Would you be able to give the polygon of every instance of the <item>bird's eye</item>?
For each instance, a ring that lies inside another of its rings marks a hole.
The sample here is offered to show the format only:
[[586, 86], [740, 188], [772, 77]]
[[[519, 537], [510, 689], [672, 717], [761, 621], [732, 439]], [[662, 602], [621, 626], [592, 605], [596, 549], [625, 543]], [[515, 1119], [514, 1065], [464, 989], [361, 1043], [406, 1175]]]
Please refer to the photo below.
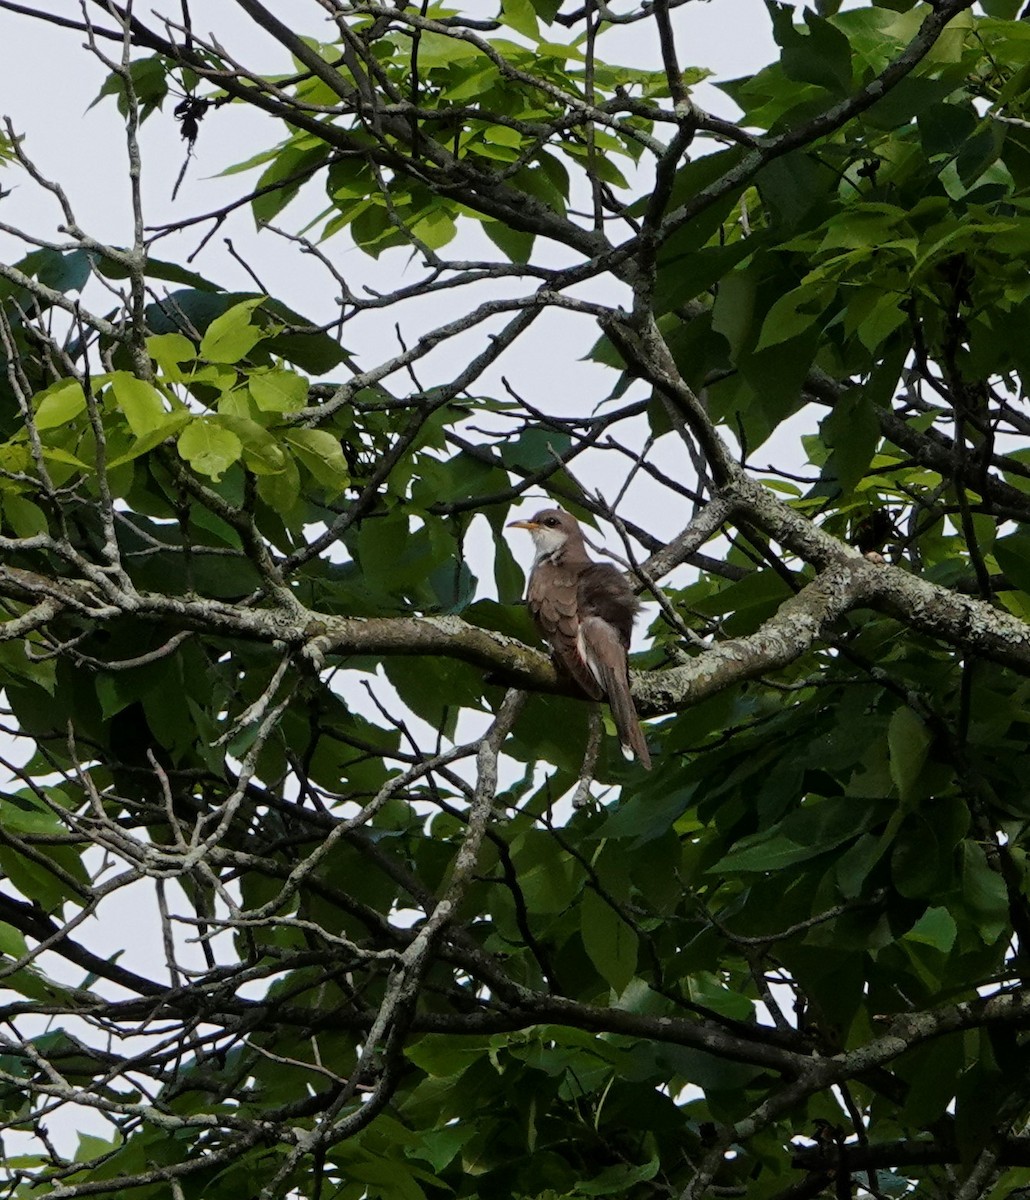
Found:
[[544, 524], [550, 527], [554, 527], [558, 525], [558, 520], [553, 517], [549, 517], [545, 520]]

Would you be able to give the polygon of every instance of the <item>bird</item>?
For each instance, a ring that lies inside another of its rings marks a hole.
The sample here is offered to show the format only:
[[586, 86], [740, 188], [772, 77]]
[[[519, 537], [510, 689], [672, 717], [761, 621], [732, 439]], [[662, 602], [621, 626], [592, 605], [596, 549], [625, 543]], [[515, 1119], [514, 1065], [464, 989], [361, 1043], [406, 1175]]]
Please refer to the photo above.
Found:
[[628, 580], [614, 565], [596, 562], [588, 556], [579, 522], [562, 508], [544, 509], [529, 520], [509, 521], [509, 527], [529, 530], [535, 545], [535, 556], [528, 583], [527, 600], [532, 617], [550, 646], [556, 667], [593, 700], [605, 699], [610, 706], [623, 753], [628, 758], [635, 757], [644, 769], [652, 767], [649, 752], [630, 692], [627, 656], [634, 618], [640, 606]]

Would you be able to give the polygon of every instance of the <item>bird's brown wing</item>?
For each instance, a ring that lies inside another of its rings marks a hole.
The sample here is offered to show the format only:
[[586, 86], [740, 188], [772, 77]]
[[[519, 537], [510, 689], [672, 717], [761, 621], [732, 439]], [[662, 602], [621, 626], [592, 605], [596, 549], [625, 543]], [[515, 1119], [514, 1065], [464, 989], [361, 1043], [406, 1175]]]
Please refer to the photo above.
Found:
[[558, 667], [573, 679], [590, 698], [599, 699], [603, 696], [601, 686], [581, 657], [578, 644], [579, 624], [579, 584], [582, 571], [580, 566], [566, 566], [546, 561], [537, 564], [531, 573], [527, 595], [528, 604], [531, 613], [549, 644]]
[[589, 616], [598, 616], [615, 629], [624, 647], [629, 647], [633, 622], [639, 607], [639, 603], [628, 580], [623, 573], [611, 564], [590, 562], [582, 570], [579, 577], [578, 608], [581, 621]]

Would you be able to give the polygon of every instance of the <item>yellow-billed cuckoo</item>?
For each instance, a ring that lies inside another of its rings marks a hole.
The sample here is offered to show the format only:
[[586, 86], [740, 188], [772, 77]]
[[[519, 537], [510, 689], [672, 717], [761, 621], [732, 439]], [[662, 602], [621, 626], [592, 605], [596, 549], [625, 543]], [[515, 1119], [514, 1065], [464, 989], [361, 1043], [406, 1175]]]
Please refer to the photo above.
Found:
[[614, 565], [595, 562], [588, 557], [579, 523], [569, 514], [559, 509], [546, 509], [529, 520], [510, 521], [510, 527], [527, 529], [533, 537], [536, 553], [529, 580], [527, 598], [531, 614], [550, 645], [557, 669], [574, 680], [590, 698], [608, 700], [623, 751], [628, 758], [635, 756], [644, 768], [651, 769], [650, 757], [630, 692], [627, 657], [632, 627], [639, 604], [627, 579]]

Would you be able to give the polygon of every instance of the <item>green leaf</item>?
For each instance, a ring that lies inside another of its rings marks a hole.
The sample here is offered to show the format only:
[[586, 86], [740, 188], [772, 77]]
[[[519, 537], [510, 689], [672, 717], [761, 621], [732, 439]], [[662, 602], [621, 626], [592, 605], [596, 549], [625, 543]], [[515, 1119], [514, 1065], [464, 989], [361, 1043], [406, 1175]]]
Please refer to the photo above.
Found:
[[555, 914], [564, 912], [573, 904], [581, 887], [581, 875], [536, 831], [527, 831], [512, 848], [512, 857], [518, 870], [528, 912], [539, 914]]
[[265, 336], [262, 330], [252, 323], [253, 312], [264, 302], [264, 296], [238, 303], [210, 322], [201, 342], [200, 355], [211, 363], [238, 363]]
[[294, 412], [307, 406], [309, 380], [295, 372], [280, 368], [274, 368], [266, 372], [252, 372], [248, 378], [248, 385], [252, 395], [260, 410], [264, 411], [285, 413]]
[[364, 1190], [363, 1195], [376, 1195], [403, 1200], [426, 1200], [426, 1194], [413, 1177], [412, 1170], [401, 1163], [392, 1161], [385, 1157], [364, 1162], [350, 1164], [348, 1168], [348, 1176], [372, 1186]]
[[965, 1058], [962, 1045], [962, 1033], [925, 1043], [906, 1055], [899, 1066], [899, 1073], [908, 1086], [902, 1113], [902, 1120], [916, 1127], [929, 1127], [944, 1114], [948, 1107], [954, 1103], [956, 1083], [965, 1066]]
[[457, 62], [478, 58], [479, 52], [475, 46], [468, 42], [449, 37], [444, 34], [426, 30], [421, 36], [419, 43], [419, 63], [423, 68], [448, 67]]
[[794, 23], [795, 8], [791, 5], [779, 3], [775, 0], [767, 0], [767, 6], [772, 17], [774, 37], [782, 49], [781, 61], [786, 74], [793, 80], [816, 84], [838, 95], [847, 94], [852, 81], [851, 46], [847, 37], [826, 20], [809, 9], [803, 13], [808, 33], [803, 35]]
[[708, 870], [716, 874], [763, 872], [783, 869], [834, 850], [856, 837], [874, 821], [875, 815], [868, 806], [864, 810], [858, 807], [852, 797], [807, 797], [805, 806], [792, 813], [781, 822], [742, 839]]
[[1004, 881], [999, 873], [991, 869], [982, 847], [967, 840], [962, 845], [962, 899], [977, 921], [977, 932], [985, 944], [992, 944], [1002, 935], [1009, 921], [1008, 896]]
[[92, 255], [83, 250], [77, 250], [64, 252], [43, 247], [25, 256], [18, 265], [23, 272], [35, 278], [42, 284], [57, 291], [65, 293], [82, 290], [90, 276], [94, 260]]
[[313, 146], [288, 145], [279, 151], [272, 162], [261, 175], [254, 190], [256, 194], [252, 202], [252, 209], [255, 220], [259, 225], [270, 222], [287, 206], [318, 167], [329, 158], [329, 148], [323, 143], [317, 143]]
[[655, 1178], [660, 1168], [660, 1157], [656, 1152], [649, 1161], [640, 1165], [622, 1164], [606, 1168], [599, 1174], [591, 1179], [583, 1180], [577, 1184], [576, 1191], [584, 1195], [599, 1196], [618, 1194], [624, 1196], [636, 1184], [643, 1183]]
[[771, 836], [763, 835], [757, 843], [743, 846], [727, 855], [716, 863], [712, 870], [717, 873], [748, 872], [756, 871], [761, 872], [776, 870], [802, 862], [822, 852], [824, 848], [817, 848], [801, 843], [786, 835]]
[[1030, 535], [1022, 533], [1014, 533], [996, 541], [993, 547], [993, 554], [1002, 570], [1014, 586], [1030, 595]]
[[178, 364], [191, 361], [195, 358], [197, 351], [190, 339], [179, 333], [151, 335], [146, 341], [148, 352], [157, 364], [162, 374], [173, 380], [178, 380], [181, 375]]
[[135, 437], [144, 437], [165, 425], [168, 414], [162, 396], [152, 385], [124, 371], [117, 371], [111, 375], [111, 385], [118, 407], [124, 414]]
[[17, 960], [26, 954], [28, 949], [24, 935], [14, 927], [5, 922], [0, 922], [0, 953]]
[[[156, 55], [151, 57], [135, 59], [129, 65], [129, 77], [134, 95], [140, 106], [140, 120], [144, 119], [161, 105], [168, 91], [166, 62], [160, 57]], [[129, 100], [125, 83], [120, 71], [111, 71], [98, 94], [88, 108], [92, 108], [108, 95], [116, 95], [119, 112], [124, 116], [128, 114]]]
[[750, 1020], [754, 1014], [753, 1004], [747, 997], [726, 987], [712, 973], [703, 973], [690, 977], [687, 981], [687, 989], [691, 1000], [724, 1016], [737, 1020]]
[[543, 428], [530, 426], [515, 438], [508, 438], [500, 445], [500, 458], [506, 467], [518, 467], [530, 470], [536, 470], [549, 465], [554, 465], [558, 462], [559, 456], [571, 446], [571, 440], [565, 433]]
[[520, 601], [525, 591], [525, 575], [513, 555], [506, 538], [502, 535], [496, 535], [494, 539], [494, 576], [498, 599], [503, 604], [515, 604]]
[[456, 225], [451, 215], [442, 208], [433, 208], [410, 225], [412, 234], [432, 250], [437, 250], [448, 244], [456, 236], [457, 230]]
[[928, 909], [905, 936], [906, 940], [920, 942], [947, 954], [954, 944], [957, 934], [957, 925], [949, 911], [941, 906]]
[[40, 905], [45, 912], [52, 913], [73, 898], [73, 892], [69, 885], [46, 867], [42, 862], [25, 857], [9, 846], [0, 846], [0, 868], [21, 895]]
[[[209, 292], [219, 292], [219, 287], [198, 273], [179, 264], [158, 259], [148, 256], [146, 263], [146, 274], [148, 279], [178, 283]], [[130, 269], [126, 264], [104, 256], [94, 260], [98, 265], [99, 273], [107, 278], [118, 279], [127, 279], [131, 277]]]
[[825, 309], [836, 290], [832, 285], [821, 281], [814, 281], [795, 288], [776, 300], [766, 316], [757, 345], [756, 351], [785, 342], [807, 332], [822, 321]]
[[285, 519], [294, 512], [300, 499], [301, 487], [300, 474], [295, 461], [287, 454], [283, 469], [273, 474], [257, 474], [257, 492], [269, 507]]
[[850, 494], [869, 468], [880, 438], [879, 423], [870, 397], [865, 389], [851, 389], [836, 403], [832, 412], [821, 424], [826, 444], [834, 451], [824, 471], [824, 475], [835, 476], [843, 494]]
[[636, 972], [638, 945], [637, 933], [590, 887], [584, 892], [580, 910], [580, 930], [584, 946], [595, 967], [617, 995], [621, 995]]
[[[53, 808], [39, 795], [27, 789], [23, 789], [17, 792], [5, 794], [0, 801], [0, 825], [25, 833], [44, 833], [53, 835], [63, 831], [64, 827]], [[49, 797], [57, 810], [61, 807], [62, 794], [58, 789], [52, 789], [49, 793]]]
[[94, 469], [95, 464], [91, 464], [61, 447], [51, 446], [44, 444], [43, 449], [44, 458], [49, 464], [56, 463], [70, 466], [79, 470], [89, 471]]
[[422, 1134], [417, 1156], [430, 1164], [435, 1171], [440, 1172], [451, 1163], [465, 1144], [475, 1136], [475, 1130], [467, 1126], [453, 1125], [440, 1129], [427, 1131]]
[[198, 472], [218, 480], [231, 465], [240, 459], [244, 448], [238, 436], [219, 422], [217, 418], [195, 417], [178, 437], [178, 452]]
[[757, 288], [757, 281], [751, 272], [738, 270], [725, 277], [722, 281], [713, 307], [712, 326], [715, 331], [725, 337], [733, 354], [737, 355], [746, 343], [752, 326]]
[[965, 146], [977, 127], [978, 116], [971, 106], [942, 103], [930, 105], [918, 114], [917, 123], [924, 151], [929, 158], [939, 154], [949, 156], [956, 154]]
[[502, 0], [502, 12], [505, 23], [518, 32], [533, 40], [538, 40], [539, 32], [537, 21], [537, 15], [531, 0]]
[[288, 455], [272, 434], [256, 422], [247, 418], [226, 414], [220, 414], [209, 419], [231, 431], [238, 438], [243, 450], [243, 458], [248, 469], [259, 475], [277, 474], [287, 469]]
[[901, 296], [889, 294], [877, 301], [871, 310], [859, 324], [857, 329], [858, 335], [863, 345], [871, 351], [875, 351], [897, 330], [910, 322], [910, 316]]
[[17, 537], [26, 538], [48, 532], [49, 523], [43, 510], [37, 505], [23, 496], [12, 492], [4, 492], [2, 496], [3, 513], [5, 518]]
[[535, 241], [535, 234], [513, 229], [501, 222], [484, 219], [481, 222], [484, 233], [496, 244], [511, 262], [524, 263], [529, 261]]
[[173, 436], [193, 419], [187, 409], [181, 409], [176, 412], [165, 414], [164, 419], [160, 425], [156, 426], [148, 433], [133, 441], [131, 445], [121, 453], [113, 456], [107, 463], [109, 471], [141, 457]]
[[62, 379], [52, 384], [34, 398], [36, 426], [40, 431], [59, 427], [72, 421], [86, 409], [86, 398], [80, 383], [73, 379]]
[[489, 1051], [490, 1039], [476, 1035], [427, 1035], [419, 1038], [408, 1045], [404, 1055], [419, 1068], [432, 1076], [443, 1078], [453, 1078], [462, 1074]]
[[285, 440], [293, 449], [297, 457], [317, 481], [327, 488], [332, 497], [340, 493], [349, 483], [349, 471], [339, 441], [326, 431], [311, 429], [289, 429], [285, 435]]
[[890, 753], [890, 772], [901, 799], [905, 803], [910, 801], [927, 759], [931, 741], [930, 735], [923, 721], [907, 706], [902, 706], [893, 712], [888, 729], [888, 741]]

